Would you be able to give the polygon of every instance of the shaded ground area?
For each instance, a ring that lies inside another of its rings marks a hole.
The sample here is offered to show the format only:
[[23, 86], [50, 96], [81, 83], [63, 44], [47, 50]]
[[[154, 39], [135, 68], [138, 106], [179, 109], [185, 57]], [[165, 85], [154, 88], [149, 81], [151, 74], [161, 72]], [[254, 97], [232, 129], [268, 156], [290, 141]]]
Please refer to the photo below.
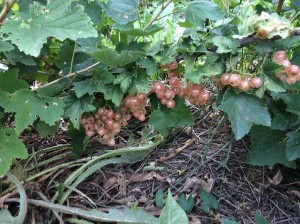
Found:
[[[174, 132], [165, 143], [160, 146], [142, 162], [129, 165], [123, 165], [119, 164], [106, 166], [100, 171], [91, 176], [78, 186], [78, 192], [74, 192], [68, 197], [67, 205], [88, 209], [93, 208], [99, 208], [104, 211], [110, 206], [139, 206], [158, 216], [161, 209], [155, 206], [155, 194], [161, 188], [165, 193], [169, 187], [177, 198], [182, 194], [191, 194], [195, 197], [196, 205], [189, 216], [192, 223], [217, 223], [226, 218], [244, 223], [254, 223], [255, 212], [259, 210], [271, 223], [290, 223], [296, 224], [300, 223], [300, 170], [293, 170], [283, 167], [274, 167], [271, 171], [267, 168], [250, 166], [245, 163], [248, 150], [247, 142], [242, 141], [234, 142], [228, 125], [220, 115], [209, 112], [198, 117], [201, 117], [193, 127]], [[73, 168], [69, 165], [39, 177], [25, 185], [29, 198], [41, 199], [45, 197], [50, 201], [59, 190], [59, 186], [71, 172]], [[27, 173], [33, 175], [58, 164], [72, 161], [72, 156], [68, 148], [57, 151], [44, 153], [31, 159], [27, 167]], [[65, 144], [70, 141], [63, 133], [52, 138], [40, 139], [37, 134], [24, 135], [24, 140], [28, 146], [36, 151], [60, 144]], [[44, 209], [30, 206], [30, 210], [27, 217], [28, 223], [50, 223], [59, 223], [52, 213]], [[199, 188], [204, 188], [211, 192], [218, 200], [219, 208], [208, 214], [200, 209]], [[92, 142], [93, 150], [83, 156], [88, 160], [89, 155], [102, 153], [107, 147], [96, 141]], [[280, 171], [284, 179], [277, 185], [269, 181]], [[123, 138], [119, 138], [119, 147], [123, 145], [128, 136], [125, 131]], [[30, 168], [30, 164], [40, 164], [39, 168]]]

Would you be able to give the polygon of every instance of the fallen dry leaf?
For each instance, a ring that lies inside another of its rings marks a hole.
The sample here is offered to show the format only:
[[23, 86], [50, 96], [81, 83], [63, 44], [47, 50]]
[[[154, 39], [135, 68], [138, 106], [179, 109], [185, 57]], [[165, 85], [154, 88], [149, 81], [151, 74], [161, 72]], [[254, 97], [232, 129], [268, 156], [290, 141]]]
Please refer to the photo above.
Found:
[[166, 178], [163, 177], [157, 173], [153, 171], [152, 172], [146, 173], [140, 173], [135, 175], [130, 178], [130, 182], [142, 182], [152, 180], [155, 178], [156, 179], [159, 181], [164, 182], [166, 181]]
[[112, 177], [105, 181], [104, 186], [103, 184], [103, 188], [106, 190], [109, 189], [113, 187], [115, 187], [115, 184], [116, 186], [118, 182], [118, 178], [115, 176]]
[[268, 180], [270, 184], [278, 185], [282, 182], [283, 178], [281, 171], [279, 170], [275, 176], [271, 179], [272, 178], [268, 177]]
[[292, 190], [291, 189], [290, 193], [295, 195], [296, 196], [300, 199], [300, 191]]
[[128, 196], [127, 198], [115, 199], [111, 200], [111, 202], [119, 204], [126, 204], [130, 203], [129, 204], [137, 202], [137, 199], [133, 196]]
[[186, 192], [184, 193], [188, 193], [192, 192], [193, 195], [198, 193], [201, 187], [202, 188], [206, 190], [206, 191], [211, 192], [214, 183], [214, 179], [212, 178], [208, 178], [205, 180], [199, 179], [196, 177], [190, 177], [192, 178], [187, 178], [187, 179], [180, 190], [181, 193]]
[[196, 139], [189, 139], [184, 145], [176, 149], [169, 155], [165, 157], [162, 157], [158, 160], [161, 162], [168, 160], [174, 157], [178, 154], [182, 152], [185, 148], [192, 144], [195, 140]]
[[190, 219], [189, 224], [201, 224], [201, 223], [200, 219], [193, 215], [191, 215], [189, 216], [191, 220]]
[[141, 196], [138, 200], [139, 203], [144, 203], [144, 205], [147, 201], [148, 203], [148, 198], [145, 196]]

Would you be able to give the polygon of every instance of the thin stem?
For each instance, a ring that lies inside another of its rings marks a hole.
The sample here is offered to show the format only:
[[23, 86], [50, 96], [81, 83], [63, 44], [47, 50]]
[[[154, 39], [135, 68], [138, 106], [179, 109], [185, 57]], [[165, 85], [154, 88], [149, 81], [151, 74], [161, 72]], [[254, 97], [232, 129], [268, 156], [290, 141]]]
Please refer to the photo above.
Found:
[[[289, 20], [292, 22], [294, 22], [294, 19], [295, 21], [300, 14], [300, 11], [299, 11]], [[295, 29], [296, 29], [296, 28], [295, 27]]]
[[161, 9], [150, 21], [144, 28], [145, 29], [152, 25], [158, 18], [161, 14], [168, 6], [173, 0], [169, 0], [164, 6], [163, 4]]
[[75, 53], [76, 45], [76, 41], [74, 44], [74, 47], [71, 60], [69, 73], [72, 73], [74, 63]]
[[229, 62], [230, 66], [232, 71], [236, 72], [240, 72], [238, 70], [233, 67], [232, 62], [232, 56], [230, 53]]
[[281, 11], [283, 6], [284, 0], [279, 0], [277, 6], [277, 10], [275, 11], [279, 14]]
[[74, 72], [62, 77], [62, 78], [57, 79], [42, 86], [38, 88], [32, 90], [32, 91], [36, 91], [40, 89], [42, 89], [46, 87], [50, 86], [58, 82], [64, 78], [70, 78], [76, 75], [77, 74], [85, 72], [95, 67], [101, 63], [99, 62], [98, 62], [94, 63], [94, 64], [83, 69], [76, 72]]
[[4, 2], [4, 6], [0, 14], [0, 23], [3, 23], [4, 20], [10, 10], [16, 2], [18, 0], [7, 0]]

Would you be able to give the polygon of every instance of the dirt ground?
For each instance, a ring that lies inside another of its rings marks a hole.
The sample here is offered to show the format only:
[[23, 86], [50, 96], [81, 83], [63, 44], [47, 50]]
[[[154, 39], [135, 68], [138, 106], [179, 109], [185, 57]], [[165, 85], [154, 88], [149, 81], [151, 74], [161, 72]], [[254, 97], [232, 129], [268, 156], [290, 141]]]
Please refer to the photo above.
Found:
[[[157, 216], [160, 214], [161, 209], [155, 206], [155, 194], [160, 189], [166, 192], [168, 187], [177, 198], [182, 194], [194, 194], [196, 204], [189, 216], [192, 224], [219, 223], [226, 218], [244, 223], [255, 223], [255, 214], [257, 210], [272, 223], [300, 224], [300, 172], [280, 166], [275, 167], [271, 170], [266, 167], [255, 167], [245, 164], [249, 140], [235, 142], [231, 133], [229, 125], [220, 115], [209, 112], [200, 116], [196, 124], [192, 127], [174, 131], [165, 143], [156, 148], [144, 161], [129, 165], [116, 164], [107, 166], [99, 172], [91, 176], [76, 188], [88, 197], [72, 192], [67, 201], [67, 205], [88, 209], [96, 207], [103, 210], [113, 206], [138, 206]], [[72, 168], [67, 167], [56, 175], [54, 183], [49, 183], [50, 176], [43, 176], [33, 183], [26, 185], [28, 197], [34, 199], [40, 199], [41, 192], [49, 201], [57, 191], [57, 185], [65, 180]], [[55, 145], [68, 143], [69, 139], [63, 134], [59, 134], [51, 138], [40, 139], [37, 134], [24, 135], [24, 141], [30, 149], [39, 150]], [[27, 223], [59, 223], [52, 213], [44, 209], [30, 206], [27, 218]], [[211, 192], [218, 200], [219, 208], [208, 214], [200, 209], [199, 188], [204, 188]], [[82, 156], [88, 156], [93, 153], [98, 153], [105, 147], [95, 140], [91, 145], [93, 150]], [[72, 161], [72, 154], [68, 151], [63, 157], [55, 161], [55, 163]], [[36, 162], [60, 155], [52, 154], [38, 157]], [[119, 139], [119, 148], [125, 144], [126, 133], [124, 137]], [[54, 165], [50, 163], [45, 163], [45, 168]], [[276, 175], [280, 171], [283, 179]], [[44, 167], [38, 167], [39, 173]], [[33, 175], [35, 170], [28, 172]]]

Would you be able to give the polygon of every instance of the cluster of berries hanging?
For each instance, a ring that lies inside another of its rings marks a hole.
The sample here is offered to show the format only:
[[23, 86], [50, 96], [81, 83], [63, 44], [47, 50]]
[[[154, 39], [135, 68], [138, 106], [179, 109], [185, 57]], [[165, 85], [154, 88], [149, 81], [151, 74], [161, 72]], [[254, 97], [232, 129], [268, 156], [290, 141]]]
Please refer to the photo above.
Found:
[[208, 92], [204, 90], [202, 85], [194, 84], [190, 82], [186, 84], [179, 79], [177, 68], [179, 64], [175, 61], [165, 65], [160, 66], [164, 69], [168, 69], [168, 85], [160, 81], [157, 81], [152, 85], [149, 93], [139, 93], [135, 96], [129, 95], [122, 100], [121, 105], [120, 112], [116, 112], [110, 109], [102, 108], [99, 109], [94, 116], [85, 117], [81, 119], [81, 123], [85, 129], [87, 136], [91, 137], [97, 133], [109, 146], [115, 146], [115, 136], [120, 133], [121, 127], [127, 125], [132, 116], [141, 121], [146, 121], [146, 108], [148, 105], [148, 95], [154, 93], [164, 106], [165, 105], [169, 108], [174, 108], [176, 103], [175, 103], [174, 99], [176, 95], [187, 100], [192, 104], [197, 104], [202, 105], [206, 103], [210, 96]]
[[114, 111], [110, 109], [108, 110], [104, 108], [99, 108], [99, 109], [94, 116], [86, 117], [81, 119], [81, 123], [85, 129], [86, 133], [86, 135], [90, 137], [94, 135], [96, 131], [97, 134], [111, 146], [115, 145], [115, 141], [114, 139], [115, 135], [119, 134], [122, 126], [124, 122], [127, 122], [127, 119], [131, 119], [124, 117], [122, 120], [122, 114], [119, 112], [114, 112]]
[[292, 85], [296, 83], [298, 81], [300, 81], [300, 71], [299, 66], [291, 64], [291, 63], [287, 58], [286, 53], [283, 51], [277, 51], [274, 55], [274, 61], [279, 65], [283, 66], [283, 68], [281, 72], [276, 75], [282, 80], [282, 81], [288, 83], [286, 84]]
[[181, 98], [185, 98], [192, 104], [204, 105], [208, 101], [210, 97], [209, 93], [205, 90], [201, 84], [196, 84], [189, 82], [186, 84], [179, 79], [177, 69], [178, 65], [179, 64], [175, 61], [171, 63], [166, 65], [161, 65], [161, 67], [165, 69], [169, 69], [167, 74], [168, 78], [169, 87], [161, 82], [159, 81], [155, 82], [152, 87], [151, 92], [156, 93], [157, 98], [161, 100], [161, 103], [165, 105], [169, 108], [175, 108], [175, 103], [174, 98], [177, 94]]
[[263, 82], [263, 80], [259, 77], [244, 76], [244, 77], [239, 74], [232, 74], [224, 73], [218, 81], [219, 83], [219, 85], [225, 86], [229, 85], [233, 87], [238, 88], [243, 91], [248, 91], [252, 88], [258, 88], [262, 86]]
[[146, 117], [146, 109], [148, 97], [149, 96], [145, 93], [138, 93], [137, 96], [134, 96], [130, 95], [126, 96], [122, 102], [121, 112], [124, 114], [127, 114], [128, 117], [128, 114], [130, 119], [130, 114], [127, 112], [131, 112], [134, 117], [141, 121], [145, 121]]

